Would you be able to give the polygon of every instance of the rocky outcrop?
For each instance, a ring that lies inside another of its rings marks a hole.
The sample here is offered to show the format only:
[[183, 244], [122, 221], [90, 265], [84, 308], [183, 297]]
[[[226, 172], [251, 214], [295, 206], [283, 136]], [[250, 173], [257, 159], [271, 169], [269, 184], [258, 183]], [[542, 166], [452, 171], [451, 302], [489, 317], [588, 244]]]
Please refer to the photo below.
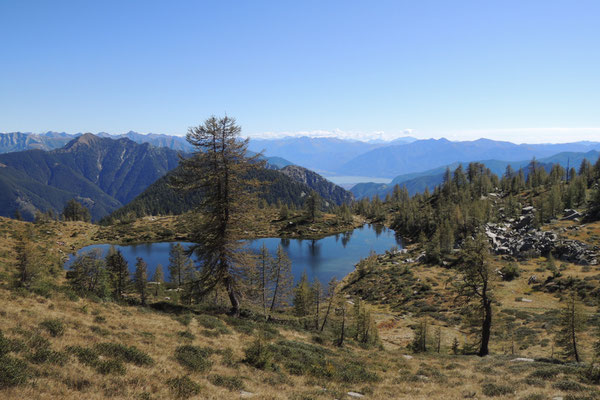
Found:
[[[489, 223], [485, 225], [485, 232], [489, 239], [495, 254], [508, 256], [520, 260], [552, 254], [557, 259], [582, 265], [598, 265], [599, 248], [576, 240], [560, 239], [557, 233], [550, 231], [541, 231], [535, 228], [533, 223], [535, 219], [534, 215], [535, 209], [531, 207], [525, 207], [522, 211], [522, 215], [517, 219], [498, 224]], [[565, 210], [565, 215], [570, 216], [580, 214], [573, 210]]]

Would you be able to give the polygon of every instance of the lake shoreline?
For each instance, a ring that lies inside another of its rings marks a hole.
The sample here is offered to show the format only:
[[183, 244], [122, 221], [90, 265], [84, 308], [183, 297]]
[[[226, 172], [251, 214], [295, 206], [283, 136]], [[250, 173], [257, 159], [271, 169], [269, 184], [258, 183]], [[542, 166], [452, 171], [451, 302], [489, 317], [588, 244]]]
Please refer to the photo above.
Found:
[[[365, 224], [358, 227], [322, 236], [318, 238], [294, 236], [282, 237], [265, 237], [255, 236], [244, 239], [248, 244], [248, 248], [256, 253], [262, 244], [266, 245], [270, 253], [274, 254], [278, 246], [282, 246], [292, 261], [292, 266], [296, 280], [300, 277], [301, 273], [306, 272], [310, 278], [317, 277], [324, 285], [334, 276], [340, 280], [344, 278], [354, 270], [357, 263], [369, 255], [371, 251], [382, 253], [394, 247], [402, 247], [401, 243], [393, 231], [381, 224]], [[68, 269], [68, 263], [72, 261], [75, 255], [91, 249], [101, 249], [104, 255], [109, 247], [113, 245], [122, 251], [129, 264], [131, 270], [137, 257], [141, 257], [149, 264], [149, 276], [158, 263], [165, 267], [169, 264], [168, 254], [171, 243], [180, 243], [186, 247], [192, 244], [186, 237], [148, 242], [101, 242], [93, 241], [73, 251], [62, 266]]]

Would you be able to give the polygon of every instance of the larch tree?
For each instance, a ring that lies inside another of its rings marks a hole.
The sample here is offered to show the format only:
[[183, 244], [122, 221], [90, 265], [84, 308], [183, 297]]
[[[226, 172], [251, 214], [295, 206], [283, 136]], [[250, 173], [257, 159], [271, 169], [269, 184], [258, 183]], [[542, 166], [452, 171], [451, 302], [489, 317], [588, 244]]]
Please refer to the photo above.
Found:
[[200, 191], [203, 197], [197, 208], [197, 216], [191, 237], [194, 244], [191, 249], [198, 259], [199, 274], [193, 283], [196, 292], [200, 294], [208, 293], [220, 285], [224, 286], [230, 300], [232, 315], [240, 315], [241, 291], [239, 285], [247, 261], [240, 234], [249, 216], [249, 208], [253, 203], [249, 188], [251, 184], [247, 177], [251, 170], [261, 168], [264, 164], [260, 159], [260, 154], [249, 157], [247, 153], [248, 139], [244, 140], [240, 139], [241, 128], [236, 123], [235, 119], [227, 117], [219, 118], [212, 116], [202, 125], [188, 129], [186, 139], [196, 149], [192, 157], [180, 159], [180, 172], [172, 179], [172, 185], [181, 192]]
[[134, 281], [136, 289], [140, 297], [142, 305], [146, 305], [147, 293], [147, 283], [148, 279], [147, 268], [147, 264], [141, 257], [137, 257], [136, 267], [134, 275]]
[[300, 280], [294, 289], [294, 301], [293, 299], [294, 314], [298, 317], [304, 320], [306, 326], [306, 322], [305, 318], [310, 314], [312, 299], [312, 294], [310, 284], [306, 272], [303, 272]]
[[126, 289], [129, 283], [129, 277], [128, 264], [120, 250], [115, 249], [112, 245], [106, 258], [106, 267], [110, 275], [112, 287], [115, 299], [121, 299], [123, 293]]
[[556, 344], [563, 349], [562, 356], [567, 359], [574, 359], [576, 362], [580, 362], [581, 358], [578, 341], [578, 337], [585, 326], [586, 320], [585, 315], [578, 301], [576, 292], [572, 290], [561, 313], [559, 324], [559, 330], [556, 337]]
[[315, 222], [316, 219], [319, 214], [322, 200], [320, 196], [317, 192], [313, 190], [307, 197], [305, 201], [306, 216], [311, 222]]
[[27, 232], [18, 236], [15, 248], [17, 254], [16, 261], [16, 279], [18, 286], [29, 288], [40, 277], [41, 273], [40, 262], [37, 251], [35, 251], [33, 243], [32, 234], [29, 229]]
[[323, 331], [326, 324], [330, 315], [332, 308], [335, 308], [334, 304], [337, 293], [336, 291], [339, 283], [335, 277], [333, 277], [328, 284], [327, 295], [327, 306], [323, 320], [320, 329], [321, 333]]
[[172, 282], [176, 284], [177, 288], [179, 288], [183, 285], [184, 279], [184, 271], [187, 263], [189, 262], [189, 258], [186, 254], [185, 249], [180, 243], [176, 243], [171, 245], [169, 251], [169, 263], [168, 267], [170, 276]]
[[291, 262], [285, 251], [281, 245], [279, 245], [272, 266], [271, 276], [273, 289], [271, 303], [269, 311], [271, 314], [279, 306], [287, 303], [291, 295], [293, 281], [293, 277], [291, 271]]
[[162, 264], [159, 263], [156, 268], [154, 273], [152, 277], [152, 282], [154, 282], [155, 289], [154, 294], [154, 295], [158, 297], [159, 293], [161, 292], [161, 288], [164, 283], [164, 275], [163, 268]]
[[90, 222], [91, 219], [90, 212], [85, 206], [78, 202], [74, 199], [70, 199], [67, 203], [64, 208], [62, 213], [64, 221], [79, 221]]
[[259, 301], [266, 320], [268, 317], [268, 306], [271, 289], [271, 280], [274, 261], [272, 257], [271, 257], [265, 244], [263, 243], [260, 250], [256, 270], [256, 284], [258, 292]]
[[491, 334], [494, 274], [489, 261], [490, 256], [489, 249], [489, 243], [486, 236], [482, 234], [478, 234], [475, 239], [469, 238], [464, 242], [460, 255], [458, 266], [459, 277], [456, 283], [455, 288], [457, 292], [457, 299], [461, 299], [476, 306], [476, 309], [481, 315], [479, 356], [484, 356], [489, 354], [489, 343]]

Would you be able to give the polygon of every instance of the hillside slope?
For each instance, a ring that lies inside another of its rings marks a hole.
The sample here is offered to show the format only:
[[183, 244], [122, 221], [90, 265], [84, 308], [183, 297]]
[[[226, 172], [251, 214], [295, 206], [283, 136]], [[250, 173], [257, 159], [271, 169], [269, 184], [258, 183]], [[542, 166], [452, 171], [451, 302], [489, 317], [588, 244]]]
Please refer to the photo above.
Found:
[[51, 151], [31, 150], [0, 155], [0, 181], [5, 190], [0, 193], [0, 215], [12, 216], [17, 208], [28, 218], [32, 218], [34, 210], [61, 212], [68, 198], [77, 198], [88, 206], [94, 219], [98, 219], [131, 200], [159, 178], [178, 164], [178, 153], [167, 148], [156, 148], [148, 144], [138, 144], [127, 139], [116, 140], [85, 134], [71, 141], [63, 148]]

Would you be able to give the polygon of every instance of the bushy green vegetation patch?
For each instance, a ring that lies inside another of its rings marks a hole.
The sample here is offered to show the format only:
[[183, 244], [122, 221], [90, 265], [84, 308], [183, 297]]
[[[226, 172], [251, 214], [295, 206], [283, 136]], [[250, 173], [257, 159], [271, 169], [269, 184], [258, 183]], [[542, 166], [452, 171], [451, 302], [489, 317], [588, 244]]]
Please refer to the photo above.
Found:
[[212, 362], [209, 358], [213, 352], [209, 349], [190, 345], [186, 345], [180, 346], [175, 350], [175, 359], [183, 366], [189, 370], [197, 372], [205, 371], [211, 368]]
[[185, 399], [200, 394], [201, 386], [186, 376], [177, 377], [167, 380], [167, 384], [174, 395], [177, 398]]
[[[78, 346], [70, 346], [66, 348], [67, 352], [74, 354], [81, 363], [91, 367], [101, 374], [124, 374], [126, 370], [124, 363], [130, 363], [139, 366], [151, 366], [154, 362], [150, 356], [133, 346], [126, 346], [121, 344], [109, 343], [101, 343], [89, 348]], [[106, 357], [108, 359], [100, 359], [100, 356]]]
[[214, 385], [226, 388], [232, 391], [239, 391], [244, 389], [244, 382], [240, 377], [236, 376], [229, 376], [221, 375], [215, 374], [217, 375], [210, 375], [208, 378], [209, 382]]
[[504, 384], [500, 384], [489, 382], [483, 384], [482, 389], [483, 394], [489, 397], [502, 396], [510, 395], [514, 393], [515, 389], [508, 385]]
[[154, 363], [153, 359], [149, 355], [133, 346], [127, 346], [117, 343], [100, 343], [95, 346], [95, 348], [100, 355], [110, 357], [121, 360], [121, 361], [134, 364], [138, 366], [148, 366]]
[[33, 353], [29, 356], [29, 360], [33, 363], [38, 364], [48, 363], [63, 366], [68, 359], [68, 354], [63, 352], [55, 351], [47, 348], [45, 349], [38, 349]]
[[282, 340], [270, 346], [271, 350], [275, 357], [275, 361], [282, 364], [289, 373], [295, 375], [307, 375], [315, 378], [331, 380], [348, 383], [359, 383], [376, 382], [380, 380], [379, 376], [374, 372], [369, 370], [365, 364], [350, 357], [337, 357], [334, 352], [321, 346], [313, 345], [294, 341]]
[[46, 319], [40, 323], [40, 327], [44, 329], [53, 337], [59, 337], [64, 335], [65, 329], [64, 322], [59, 319]]
[[107, 360], [102, 360], [98, 361], [95, 365], [96, 370], [101, 374], [105, 375], [112, 374], [119, 375], [123, 375], [126, 373], [126, 369], [122, 361], [114, 359]]
[[26, 362], [14, 357], [8, 356], [0, 356], [0, 390], [11, 387], [24, 384], [28, 381], [32, 374]]
[[576, 391], [582, 391], [586, 389], [585, 386], [584, 386], [579, 383], [569, 379], [563, 379], [553, 384], [552, 387], [559, 390], [567, 392]]

